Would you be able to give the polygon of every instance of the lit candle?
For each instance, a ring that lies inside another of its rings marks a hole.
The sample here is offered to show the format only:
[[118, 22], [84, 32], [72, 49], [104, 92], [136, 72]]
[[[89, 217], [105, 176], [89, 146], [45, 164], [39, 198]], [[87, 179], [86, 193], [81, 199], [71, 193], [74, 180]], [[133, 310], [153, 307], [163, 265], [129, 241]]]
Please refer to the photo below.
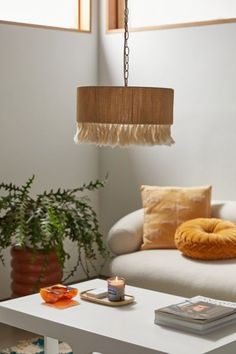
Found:
[[125, 279], [117, 276], [115, 277], [110, 278], [106, 281], [108, 281], [108, 299], [111, 301], [120, 301], [124, 300], [125, 292], [124, 293], [125, 287]]

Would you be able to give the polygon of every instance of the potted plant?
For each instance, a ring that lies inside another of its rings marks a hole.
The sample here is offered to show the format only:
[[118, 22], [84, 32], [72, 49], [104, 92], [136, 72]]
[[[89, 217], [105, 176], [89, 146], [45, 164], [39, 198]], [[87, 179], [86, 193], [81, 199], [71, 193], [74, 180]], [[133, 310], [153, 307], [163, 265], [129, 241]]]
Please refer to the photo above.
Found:
[[[11, 285], [13, 296], [20, 296], [35, 292], [41, 287], [50, 285], [68, 280], [80, 266], [89, 278], [91, 267], [95, 269], [94, 262], [99, 255], [106, 259], [108, 253], [104, 244], [102, 235], [99, 231], [99, 226], [96, 213], [92, 207], [89, 198], [80, 193], [86, 191], [94, 191], [104, 186], [104, 182], [97, 180], [73, 189], [62, 189], [46, 191], [35, 196], [31, 196], [31, 189], [34, 179], [34, 175], [21, 186], [17, 186], [12, 183], [0, 183], [0, 259], [4, 265], [3, 250], [11, 246], [12, 262], [12, 285]], [[65, 261], [71, 257], [64, 245], [65, 239], [70, 239], [76, 248], [77, 258], [73, 267], [62, 281], [62, 272]]]

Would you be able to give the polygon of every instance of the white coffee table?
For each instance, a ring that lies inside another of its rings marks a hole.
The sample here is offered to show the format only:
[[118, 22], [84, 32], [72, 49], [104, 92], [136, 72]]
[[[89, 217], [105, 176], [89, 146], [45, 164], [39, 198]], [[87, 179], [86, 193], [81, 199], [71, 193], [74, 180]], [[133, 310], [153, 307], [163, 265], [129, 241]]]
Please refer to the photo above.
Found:
[[[79, 300], [81, 305], [66, 309], [60, 310], [43, 305], [41, 299], [38, 294], [6, 301], [0, 303], [0, 322], [45, 336], [46, 342], [46, 350], [48, 354], [58, 353], [57, 339], [64, 341], [72, 346], [74, 354], [87, 354], [95, 352], [106, 354], [153, 354], [161, 353], [184, 354], [222, 353], [227, 354], [236, 354], [236, 325], [232, 325], [203, 337], [158, 326], [154, 324], [154, 309], [163, 306], [182, 300], [184, 298], [134, 287], [126, 286], [126, 293], [135, 296], [136, 304], [119, 307], [109, 307]], [[106, 286], [106, 281], [96, 279], [74, 285], [81, 291], [93, 288]]]

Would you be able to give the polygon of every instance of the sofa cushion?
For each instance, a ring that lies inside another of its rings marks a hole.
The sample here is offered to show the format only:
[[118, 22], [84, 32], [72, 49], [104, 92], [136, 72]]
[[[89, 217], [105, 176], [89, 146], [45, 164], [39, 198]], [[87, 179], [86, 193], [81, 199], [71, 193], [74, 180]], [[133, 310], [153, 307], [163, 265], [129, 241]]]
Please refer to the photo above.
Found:
[[136, 286], [177, 295], [189, 297], [200, 295], [231, 301], [236, 301], [236, 284], [235, 280], [236, 268], [236, 259], [212, 261], [195, 260], [185, 257], [177, 249], [158, 249], [156, 250], [150, 250], [117, 256], [110, 262], [108, 270], [109, 274], [123, 276], [126, 280], [128, 284]]
[[236, 225], [232, 222], [214, 218], [199, 218], [191, 220], [185, 222], [178, 227], [175, 234], [175, 240], [176, 246], [184, 255], [192, 258], [209, 260], [216, 259], [227, 259], [236, 257]]
[[211, 211], [211, 186], [182, 188], [183, 187], [168, 187], [146, 186], [142, 186], [141, 191], [144, 210], [144, 219], [143, 240], [142, 249], [167, 248], [176, 248], [174, 238], [176, 229], [180, 224], [187, 220], [200, 217], [210, 217]]

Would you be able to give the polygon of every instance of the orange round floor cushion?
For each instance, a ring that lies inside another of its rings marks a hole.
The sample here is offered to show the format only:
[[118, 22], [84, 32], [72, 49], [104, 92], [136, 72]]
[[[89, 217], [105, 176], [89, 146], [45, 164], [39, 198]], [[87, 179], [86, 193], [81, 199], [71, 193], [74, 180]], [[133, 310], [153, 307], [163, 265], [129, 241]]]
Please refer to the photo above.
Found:
[[185, 222], [178, 227], [175, 234], [175, 243], [177, 248], [186, 256], [197, 259], [212, 260], [223, 259], [227, 259], [236, 257], [236, 224], [232, 223], [232, 222], [214, 218], [197, 218]]

